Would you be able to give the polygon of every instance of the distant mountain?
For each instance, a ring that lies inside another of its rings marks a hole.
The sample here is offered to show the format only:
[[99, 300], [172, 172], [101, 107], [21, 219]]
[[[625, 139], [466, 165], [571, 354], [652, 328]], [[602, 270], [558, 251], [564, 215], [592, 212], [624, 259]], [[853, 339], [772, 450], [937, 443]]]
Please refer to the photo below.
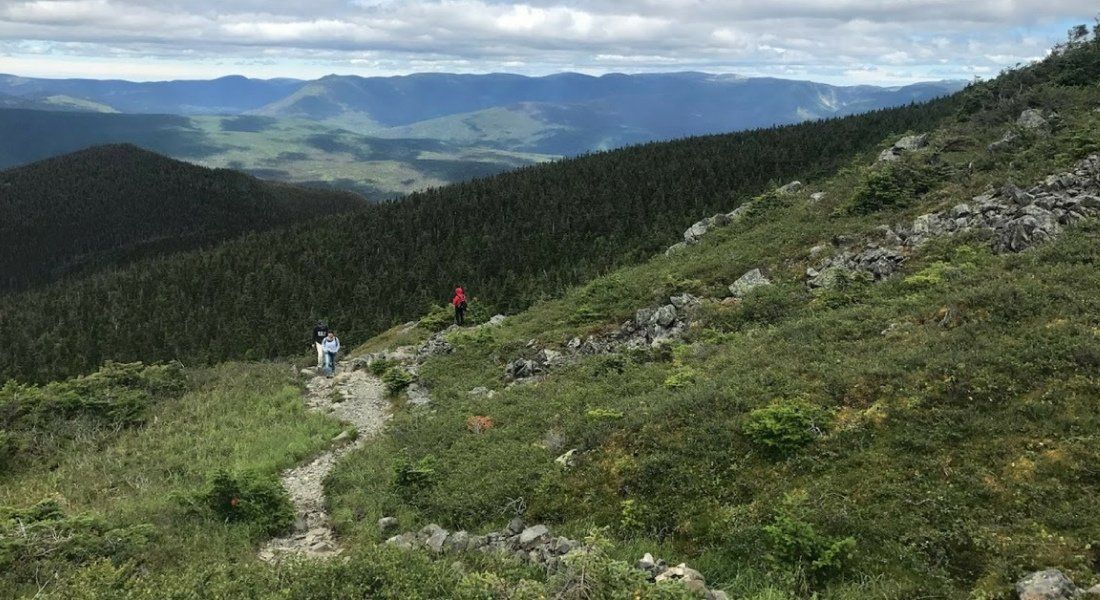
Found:
[[366, 201], [352, 194], [301, 188], [261, 181], [230, 170], [213, 170], [176, 161], [126, 144], [99, 147], [0, 172], [0, 291], [10, 291], [54, 280], [64, 275], [124, 264], [138, 258], [198, 248], [240, 235], [362, 207]]
[[135, 82], [115, 80], [73, 79], [39, 79], [0, 74], [0, 93], [17, 96], [32, 97], [63, 95], [90, 101], [112, 107], [118, 111], [131, 113], [202, 114], [236, 114], [262, 107], [285, 97], [304, 85], [303, 81], [288, 79], [257, 80], [238, 76], [232, 76], [211, 80], [149, 82]]
[[570, 73], [538, 78], [502, 74], [484, 75], [424, 74], [385, 78], [329, 76], [305, 85], [287, 97], [254, 112], [262, 115], [312, 119], [375, 135], [408, 138], [426, 138], [512, 150], [556, 154], [574, 154], [656, 140], [756, 128], [862, 112], [931, 99], [960, 89], [964, 82], [940, 82], [893, 88], [867, 86], [841, 87], [810, 82], [765, 78], [749, 78], [689, 72], [645, 75], [616, 74], [594, 77]]
[[107, 105], [83, 99], [62, 95], [52, 95], [40, 97], [28, 97], [0, 94], [0, 108], [12, 108], [41, 110], [109, 113], [117, 113], [118, 111]]
[[469, 75], [434, 73], [392, 77], [327, 76], [311, 82], [286, 79], [264, 80], [230, 77], [207, 81], [132, 82], [116, 81], [33, 79], [0, 75], [0, 93], [24, 97], [60, 94], [105, 105], [126, 113], [159, 113], [189, 115], [250, 115], [315, 121], [363, 134], [391, 138], [421, 138], [514, 151], [569, 155], [643, 142], [756, 128], [850, 114], [927, 100], [959, 90], [966, 82], [935, 82], [895, 88], [867, 86], [842, 87], [804, 81], [685, 72], [677, 73], [589, 76], [570, 72], [537, 78], [508, 74]]
[[234, 168], [262, 178], [357, 191], [370, 199], [381, 200], [409, 192], [496, 173], [551, 158], [453, 144], [427, 139], [405, 140], [367, 137], [315, 122], [252, 116], [196, 116], [29, 111], [0, 109], [0, 168], [15, 166], [100, 144], [129, 143], [176, 158], [212, 167]]

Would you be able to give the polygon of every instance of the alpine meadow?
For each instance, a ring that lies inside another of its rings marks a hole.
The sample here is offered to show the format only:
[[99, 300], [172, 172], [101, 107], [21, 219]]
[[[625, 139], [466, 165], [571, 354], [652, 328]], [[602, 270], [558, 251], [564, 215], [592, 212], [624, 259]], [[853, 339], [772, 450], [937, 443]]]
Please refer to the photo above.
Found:
[[[15, 165], [0, 172], [0, 510], [0, 598], [66, 599], [853, 600], [1085, 600], [1100, 598], [1100, 102], [1100, 28], [1077, 26], [1044, 56], [961, 86], [936, 83], [866, 89], [811, 87], [820, 113], [689, 138], [655, 133], [679, 98], [732, 79], [678, 73], [672, 86], [611, 108], [602, 95], [672, 77], [451, 75], [169, 82], [0, 78], [0, 122], [21, 126], [24, 143], [0, 143]], [[298, 152], [294, 177], [223, 168], [152, 145], [213, 141], [222, 160]], [[399, 157], [432, 175], [373, 196], [336, 173], [393, 183], [376, 165]], [[319, 2], [315, 25], [334, 38], [321, 55], [346, 52], [332, 3]], [[267, 38], [290, 30], [298, 45], [311, 29], [272, 22], [255, 24]], [[805, 99], [776, 94], [771, 107], [798, 114]], [[66, 131], [74, 147], [54, 146], [35, 131]], [[258, 128], [258, 137], [216, 133], [228, 123]], [[683, 106], [685, 124], [706, 121], [700, 103]], [[411, 53], [417, 37], [376, 43]], [[318, 134], [352, 146], [317, 148]], [[420, 85], [452, 90], [436, 101]], [[355, 8], [388, 15], [388, 2]], [[501, 121], [530, 135], [501, 135]], [[682, 9], [709, 15], [705, 1]]]

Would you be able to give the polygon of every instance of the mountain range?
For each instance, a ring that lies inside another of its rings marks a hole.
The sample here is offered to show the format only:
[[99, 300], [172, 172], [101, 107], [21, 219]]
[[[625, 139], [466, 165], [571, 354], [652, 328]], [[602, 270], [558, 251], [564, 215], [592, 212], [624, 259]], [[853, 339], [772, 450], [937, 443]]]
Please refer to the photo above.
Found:
[[430, 73], [393, 77], [328, 76], [312, 81], [286, 79], [260, 80], [235, 76], [206, 81], [135, 82], [88, 80], [52, 80], [0, 75], [0, 94], [32, 98], [64, 95], [125, 113], [193, 115], [249, 115], [310, 120], [374, 137], [427, 139], [504, 150], [557, 155], [571, 155], [644, 142], [763, 127], [851, 114], [926, 100], [961, 89], [963, 82], [947, 81], [888, 88], [869, 86], [837, 86], [801, 81], [686, 72], [653, 74], [611, 74], [597, 77], [573, 73], [536, 77], [507, 74], [473, 75]]

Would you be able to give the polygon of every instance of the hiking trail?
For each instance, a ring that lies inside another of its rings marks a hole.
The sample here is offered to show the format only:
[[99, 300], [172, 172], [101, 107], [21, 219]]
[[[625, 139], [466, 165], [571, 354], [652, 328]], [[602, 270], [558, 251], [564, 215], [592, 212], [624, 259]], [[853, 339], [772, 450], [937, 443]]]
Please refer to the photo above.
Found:
[[326, 558], [339, 555], [342, 551], [335, 538], [325, 506], [323, 482], [340, 459], [363, 444], [381, 430], [389, 416], [389, 407], [383, 383], [365, 371], [341, 372], [331, 379], [320, 376], [314, 377], [307, 385], [305, 399], [310, 410], [326, 413], [355, 428], [358, 434], [354, 439], [344, 433], [334, 439], [334, 446], [308, 463], [284, 471], [281, 476], [282, 484], [289, 494], [295, 509], [294, 530], [285, 536], [270, 540], [260, 549], [259, 558], [270, 563], [278, 562], [283, 556], [299, 556], [311, 558]]

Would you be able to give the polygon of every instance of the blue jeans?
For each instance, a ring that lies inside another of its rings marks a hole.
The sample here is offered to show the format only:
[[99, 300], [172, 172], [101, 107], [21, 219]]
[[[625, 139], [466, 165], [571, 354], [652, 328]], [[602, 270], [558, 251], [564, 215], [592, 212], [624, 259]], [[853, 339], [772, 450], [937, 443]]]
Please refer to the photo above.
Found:
[[336, 352], [329, 352], [325, 351], [324, 354], [324, 364], [323, 369], [326, 375], [333, 375], [335, 370], [336, 358]]

